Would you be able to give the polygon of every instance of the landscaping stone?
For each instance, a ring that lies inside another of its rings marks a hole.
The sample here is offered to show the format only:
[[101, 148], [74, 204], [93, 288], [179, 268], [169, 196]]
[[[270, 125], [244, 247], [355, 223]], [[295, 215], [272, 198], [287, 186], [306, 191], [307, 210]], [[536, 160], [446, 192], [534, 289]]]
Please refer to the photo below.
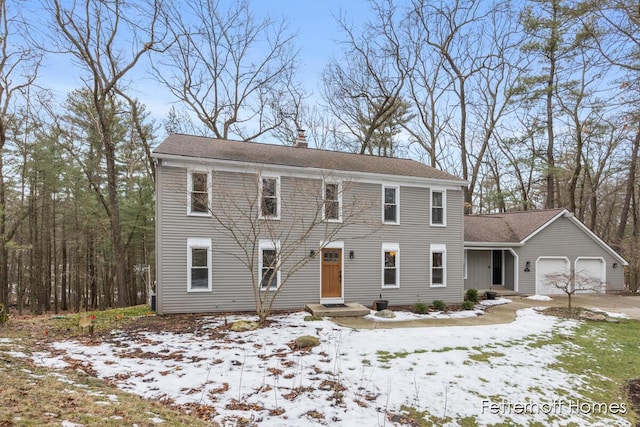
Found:
[[240, 332], [251, 331], [256, 330], [259, 326], [260, 325], [256, 322], [245, 320], [241, 320], [234, 322], [231, 327], [231, 330], [236, 332]]
[[602, 314], [595, 313], [587, 311], [585, 311], [580, 313], [580, 319], [594, 321], [606, 321], [606, 316]]
[[319, 339], [317, 337], [308, 335], [306, 336], [301, 336], [295, 339], [294, 343], [295, 343], [296, 348], [300, 349], [305, 348], [309, 348], [318, 346], [320, 343]]
[[396, 316], [391, 310], [387, 309], [379, 311], [375, 314], [376, 317], [385, 318], [395, 318]]

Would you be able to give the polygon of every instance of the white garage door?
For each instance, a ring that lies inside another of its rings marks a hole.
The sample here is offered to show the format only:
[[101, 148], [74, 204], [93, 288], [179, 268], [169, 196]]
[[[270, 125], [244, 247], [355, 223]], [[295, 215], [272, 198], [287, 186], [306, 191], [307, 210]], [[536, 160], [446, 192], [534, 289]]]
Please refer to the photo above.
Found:
[[[599, 258], [577, 258], [575, 265], [575, 269], [577, 281], [576, 285], [578, 288], [576, 292], [584, 293], [603, 292], [605, 291], [606, 272], [604, 259]], [[585, 278], [585, 280], [581, 280], [581, 276]], [[580, 289], [580, 287], [587, 288], [585, 289]]]
[[536, 293], [541, 295], [558, 294], [564, 294], [564, 291], [561, 290], [550, 284], [548, 279], [546, 276], [550, 274], [570, 273], [570, 261], [566, 258], [540, 257], [536, 264]]

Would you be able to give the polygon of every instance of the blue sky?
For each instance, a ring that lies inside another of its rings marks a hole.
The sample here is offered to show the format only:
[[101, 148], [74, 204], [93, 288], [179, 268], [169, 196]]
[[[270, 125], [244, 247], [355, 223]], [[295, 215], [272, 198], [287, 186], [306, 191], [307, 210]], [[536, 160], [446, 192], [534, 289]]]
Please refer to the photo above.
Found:
[[[320, 81], [322, 70], [332, 54], [338, 55], [341, 51], [338, 41], [344, 37], [339, 32], [335, 17], [343, 13], [356, 25], [365, 22], [370, 13], [370, 9], [367, 0], [248, 0], [257, 19], [269, 16], [275, 20], [283, 19], [287, 21], [290, 32], [297, 34], [296, 44], [299, 49], [299, 72], [298, 77], [303, 83], [308, 95], [319, 96]], [[160, 124], [171, 107], [169, 91], [154, 81], [148, 70], [147, 64], [141, 63], [129, 76], [132, 81], [130, 88], [132, 94], [146, 104], [156, 122]], [[62, 103], [69, 92], [82, 86], [79, 69], [73, 64], [70, 55], [55, 54], [49, 56], [40, 73], [43, 85], [53, 90]], [[33, 13], [43, 18], [43, 14], [37, 14], [33, 4], [26, 3], [25, 10], [30, 9], [27, 14]]]

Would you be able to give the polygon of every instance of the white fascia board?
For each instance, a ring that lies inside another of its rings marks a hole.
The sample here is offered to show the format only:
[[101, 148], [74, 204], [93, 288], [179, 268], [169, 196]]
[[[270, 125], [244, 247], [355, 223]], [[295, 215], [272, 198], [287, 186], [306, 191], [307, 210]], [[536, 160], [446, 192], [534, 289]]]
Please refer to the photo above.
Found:
[[154, 153], [153, 157], [163, 160], [163, 165], [169, 167], [193, 168], [194, 165], [210, 167], [215, 166], [215, 170], [227, 172], [247, 172], [253, 170], [263, 173], [275, 173], [292, 177], [326, 179], [327, 177], [358, 182], [380, 184], [394, 184], [406, 186], [430, 188], [436, 185], [441, 189], [459, 191], [468, 185], [468, 181], [457, 181], [442, 179], [395, 175], [365, 172], [352, 171], [270, 164], [263, 164], [230, 160], [200, 158], [161, 154]]
[[516, 247], [521, 247], [525, 245], [520, 242], [477, 242], [463, 241], [464, 249], [479, 249], [486, 250], [495, 248], [500, 249]]

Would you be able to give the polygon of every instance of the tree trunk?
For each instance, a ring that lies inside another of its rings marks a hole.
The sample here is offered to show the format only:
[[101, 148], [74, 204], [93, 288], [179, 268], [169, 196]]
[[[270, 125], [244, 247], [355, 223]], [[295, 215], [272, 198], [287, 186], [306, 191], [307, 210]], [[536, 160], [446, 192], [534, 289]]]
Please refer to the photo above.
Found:
[[640, 128], [639, 128], [634, 139], [627, 180], [625, 196], [616, 233], [615, 239], [612, 246], [619, 252], [622, 250], [622, 242], [624, 237], [630, 210], [631, 198], [634, 191], [639, 148], [640, 146]]

